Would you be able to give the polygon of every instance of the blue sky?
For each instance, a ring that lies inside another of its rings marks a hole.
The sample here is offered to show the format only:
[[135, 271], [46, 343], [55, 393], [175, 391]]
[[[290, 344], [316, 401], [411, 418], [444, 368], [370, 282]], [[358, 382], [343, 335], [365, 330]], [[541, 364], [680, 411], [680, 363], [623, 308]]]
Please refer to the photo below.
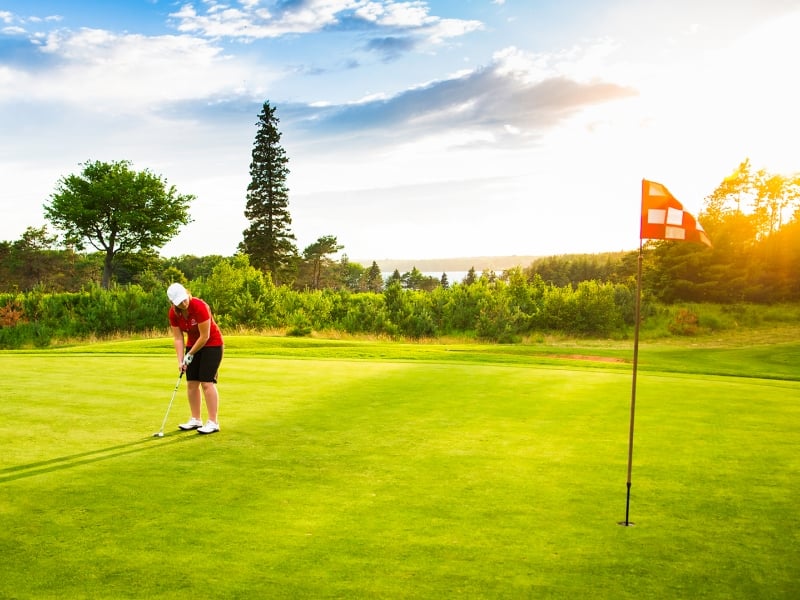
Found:
[[637, 245], [641, 178], [662, 182], [692, 212], [744, 158], [771, 172], [788, 174], [800, 171], [799, 93], [792, 74], [800, 49], [800, 0], [775, 0], [542, 0], [196, 0], [191, 2], [156, 0], [0, 0], [0, 240], [17, 240], [27, 227], [45, 224], [42, 208], [62, 176], [80, 172], [84, 161], [130, 160], [136, 170], [148, 169], [197, 199], [192, 206], [193, 222], [162, 250], [163, 255], [233, 255], [247, 225], [243, 214], [256, 119], [265, 100], [276, 106], [289, 166], [290, 211], [300, 251], [323, 235], [335, 235], [352, 260], [512, 255], [542, 255], [636, 249]]

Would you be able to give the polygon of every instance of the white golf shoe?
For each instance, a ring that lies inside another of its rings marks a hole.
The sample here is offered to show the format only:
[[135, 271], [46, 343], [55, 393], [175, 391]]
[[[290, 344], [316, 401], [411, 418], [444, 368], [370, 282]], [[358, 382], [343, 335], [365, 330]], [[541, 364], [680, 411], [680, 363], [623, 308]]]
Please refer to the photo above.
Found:
[[219, 431], [219, 427], [218, 423], [214, 422], [215, 421], [208, 420], [204, 426], [198, 428], [197, 431], [200, 434], [209, 434], [214, 433]]
[[203, 424], [201, 420], [196, 418], [189, 418], [191, 419], [187, 422], [179, 425], [179, 429], [186, 431], [193, 430], [201, 428]]

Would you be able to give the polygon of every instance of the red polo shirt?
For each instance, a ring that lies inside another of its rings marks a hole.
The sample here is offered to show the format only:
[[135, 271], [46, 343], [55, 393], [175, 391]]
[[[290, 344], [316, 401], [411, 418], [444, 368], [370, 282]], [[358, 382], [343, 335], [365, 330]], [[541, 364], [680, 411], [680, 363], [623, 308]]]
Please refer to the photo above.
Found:
[[214, 321], [209, 307], [204, 301], [198, 298], [192, 297], [189, 301], [188, 310], [188, 314], [185, 316], [173, 306], [169, 310], [169, 321], [171, 326], [178, 327], [184, 332], [188, 333], [187, 348], [193, 346], [200, 334], [198, 324], [211, 320], [210, 327], [209, 338], [205, 345], [211, 347], [223, 345], [223, 338], [220, 330]]

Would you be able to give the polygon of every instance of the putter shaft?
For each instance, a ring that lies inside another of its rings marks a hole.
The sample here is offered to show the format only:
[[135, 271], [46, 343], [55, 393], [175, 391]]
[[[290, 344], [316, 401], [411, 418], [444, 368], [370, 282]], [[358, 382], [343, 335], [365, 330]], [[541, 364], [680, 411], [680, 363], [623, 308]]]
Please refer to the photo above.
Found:
[[163, 437], [163, 433], [165, 425], [173, 403], [175, 396], [180, 384], [183, 375], [183, 371], [181, 371], [178, 379], [175, 385], [171, 398], [160, 429], [153, 437]]

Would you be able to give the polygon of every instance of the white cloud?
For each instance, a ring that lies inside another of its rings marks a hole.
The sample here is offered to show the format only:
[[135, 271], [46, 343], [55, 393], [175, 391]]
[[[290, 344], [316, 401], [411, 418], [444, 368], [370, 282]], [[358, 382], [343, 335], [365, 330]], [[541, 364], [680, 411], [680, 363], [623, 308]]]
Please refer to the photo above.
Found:
[[313, 0], [299, 4], [297, 8], [291, 7], [282, 12], [271, 13], [268, 9], [260, 8], [258, 3], [253, 1], [241, 2], [241, 8], [231, 8], [227, 5], [210, 0], [205, 14], [200, 13], [190, 4], [185, 5], [177, 12], [169, 16], [179, 21], [177, 30], [212, 37], [226, 37], [252, 39], [269, 38], [291, 34], [316, 32], [327, 26], [336, 23], [338, 14], [358, 7], [364, 4], [363, 0]]
[[40, 52], [57, 60], [37, 72], [6, 68], [0, 75], [5, 84], [0, 92], [0, 100], [49, 101], [55, 99], [77, 105], [86, 105], [97, 110], [112, 110], [116, 112], [151, 111], [163, 103], [228, 95], [242, 89], [245, 81], [249, 81], [254, 95], [259, 96], [267, 83], [276, 77], [265, 68], [259, 69], [260, 81], [252, 82], [254, 69], [242, 59], [235, 59], [225, 54], [221, 48], [208, 41], [188, 36], [159, 36], [151, 37], [135, 34], [118, 34], [96, 29], [83, 29], [77, 32], [62, 30], [50, 33], [40, 45]]
[[447, 39], [459, 37], [485, 28], [481, 22], [473, 20], [445, 19], [440, 19], [423, 30], [428, 40], [434, 44], [438, 44]]
[[177, 29], [182, 32], [216, 38], [221, 37], [240, 38], [249, 40], [278, 37], [291, 34], [304, 34], [313, 33], [339, 25], [348, 17], [355, 17], [382, 29], [418, 32], [424, 34], [435, 44], [445, 39], [463, 35], [483, 26], [479, 21], [446, 19], [431, 15], [428, 3], [421, 1], [398, 2], [390, 0], [311, 0], [286, 5], [283, 10], [269, 11], [253, 1], [240, 2], [240, 7], [236, 8], [210, 0], [204, 13], [188, 3], [169, 16], [177, 21]]
[[356, 15], [382, 26], [410, 28], [423, 26], [431, 24], [439, 19], [430, 16], [426, 2], [369, 2], [355, 11]]
[[507, 75], [511, 74], [523, 81], [530, 83], [553, 77], [566, 77], [576, 81], [585, 82], [597, 81], [601, 76], [610, 81], [615, 79], [615, 71], [610, 66], [614, 56], [620, 49], [619, 44], [611, 39], [604, 38], [590, 41], [560, 51], [535, 53], [521, 50], [515, 47], [508, 47], [495, 52], [493, 57], [498, 72]]
[[223, 37], [242, 38], [263, 38], [276, 37], [290, 32], [290, 29], [270, 24], [264, 25], [259, 22], [271, 20], [271, 14], [267, 11], [254, 10], [253, 5], [245, 5], [245, 10], [225, 8], [220, 5], [213, 4], [205, 15], [199, 14], [192, 5], [185, 5], [177, 12], [169, 16], [179, 21], [177, 28], [181, 33], [191, 33], [213, 38]]
[[[10, 25], [15, 23], [20, 25], [17, 27], [11, 28], [15, 34], [17, 29], [18, 30], [26, 31], [21, 26], [31, 23], [35, 24], [46, 23], [54, 23], [62, 21], [63, 17], [60, 15], [49, 15], [44, 17], [32, 16], [23, 16], [7, 11], [0, 11], [0, 22]], [[3, 32], [8, 33], [8, 29], [4, 29]]]

